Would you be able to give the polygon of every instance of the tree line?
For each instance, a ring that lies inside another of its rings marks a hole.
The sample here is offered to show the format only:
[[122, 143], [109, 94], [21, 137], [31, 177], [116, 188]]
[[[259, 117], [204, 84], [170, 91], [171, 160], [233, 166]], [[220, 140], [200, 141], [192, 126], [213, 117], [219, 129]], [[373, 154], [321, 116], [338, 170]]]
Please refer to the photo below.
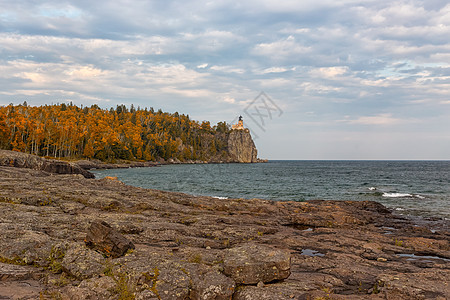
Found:
[[21, 105], [0, 106], [0, 148], [29, 153], [41, 156], [58, 158], [79, 159], [83, 158], [107, 161], [114, 161], [118, 159], [154, 161], [162, 158], [166, 160], [172, 158], [176, 158], [182, 161], [191, 160], [220, 160], [228, 158], [227, 143], [230, 126], [223, 121], [212, 127], [209, 121], [198, 122], [190, 119], [188, 115], [163, 112], [159, 110], [155, 112], [153, 108], [147, 109], [135, 108], [132, 104], [129, 109], [124, 105], [119, 105], [115, 108], [103, 109], [96, 105], [88, 107], [81, 107], [71, 104], [64, 104], [37, 106], [30, 106], [25, 102]]

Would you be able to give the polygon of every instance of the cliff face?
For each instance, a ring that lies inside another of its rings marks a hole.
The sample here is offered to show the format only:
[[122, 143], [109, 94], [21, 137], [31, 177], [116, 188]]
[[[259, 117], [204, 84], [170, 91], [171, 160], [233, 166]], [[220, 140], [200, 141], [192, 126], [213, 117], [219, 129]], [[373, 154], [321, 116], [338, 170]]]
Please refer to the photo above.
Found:
[[257, 150], [248, 129], [242, 130], [232, 130], [229, 135], [228, 140], [228, 151], [232, 160], [236, 162], [243, 163], [252, 163], [257, 162]]
[[78, 165], [58, 160], [51, 160], [43, 158], [38, 156], [25, 153], [18, 152], [5, 150], [0, 150], [0, 166], [16, 167], [21, 168], [27, 168], [37, 170], [42, 170], [50, 173], [61, 174], [80, 174], [87, 178], [96, 178], [93, 174], [83, 169]]

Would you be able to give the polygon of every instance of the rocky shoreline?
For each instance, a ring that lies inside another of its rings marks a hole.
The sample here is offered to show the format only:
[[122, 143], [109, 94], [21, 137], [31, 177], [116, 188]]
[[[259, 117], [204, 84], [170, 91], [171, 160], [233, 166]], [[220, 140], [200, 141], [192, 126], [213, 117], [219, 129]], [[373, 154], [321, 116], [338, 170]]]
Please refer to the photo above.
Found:
[[[177, 159], [171, 159], [167, 160], [161, 159], [155, 162], [153, 161], [126, 161], [126, 160], [115, 163], [106, 163], [96, 159], [88, 160], [65, 161], [54, 159], [50, 159], [20, 152], [5, 150], [0, 150], [0, 166], [4, 166], [42, 170], [50, 173], [59, 174], [80, 174], [87, 178], [95, 178], [95, 175], [89, 172], [89, 170], [96, 169], [120, 169], [129, 168], [152, 167], [156, 167], [164, 165], [177, 164], [215, 164], [240, 163], [236, 161], [209, 161], [193, 160], [181, 161]], [[255, 163], [265, 163], [269, 160], [256, 158]]]
[[377, 202], [332, 201], [280, 202], [257, 199], [219, 199], [131, 187], [111, 178], [98, 180], [85, 178], [83, 174], [57, 175], [42, 170], [2, 166], [0, 172], [0, 299], [271, 299], [450, 299], [450, 255], [450, 223], [445, 220], [415, 222], [394, 214]]

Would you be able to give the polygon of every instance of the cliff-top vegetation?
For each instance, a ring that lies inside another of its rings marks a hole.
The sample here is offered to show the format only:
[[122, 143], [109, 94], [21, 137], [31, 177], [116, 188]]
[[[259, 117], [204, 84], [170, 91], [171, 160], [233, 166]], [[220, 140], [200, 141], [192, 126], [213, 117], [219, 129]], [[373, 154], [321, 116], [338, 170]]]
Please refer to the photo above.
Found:
[[88, 107], [81, 107], [71, 104], [63, 104], [39, 106], [30, 106], [25, 103], [21, 105], [0, 106], [0, 148], [4, 149], [24, 152], [41, 156], [71, 159], [98, 159], [104, 161], [114, 161], [119, 159], [130, 160], [144, 160], [148, 161], [175, 158], [182, 161], [191, 160], [219, 160], [228, 158], [227, 147], [227, 138], [230, 131], [230, 126], [223, 121], [212, 127], [209, 121], [198, 122], [190, 119], [188, 115], [163, 112], [159, 110], [155, 112], [153, 108], [135, 108], [132, 104], [129, 109], [124, 105], [119, 105], [114, 109], [103, 109], [96, 105]]

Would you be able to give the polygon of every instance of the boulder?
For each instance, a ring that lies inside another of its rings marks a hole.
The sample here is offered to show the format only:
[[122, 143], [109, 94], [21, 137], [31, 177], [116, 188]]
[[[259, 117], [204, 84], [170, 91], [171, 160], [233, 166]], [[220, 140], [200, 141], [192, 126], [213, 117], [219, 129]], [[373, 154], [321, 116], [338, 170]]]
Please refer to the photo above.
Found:
[[246, 244], [239, 247], [233, 248], [227, 250], [224, 259], [224, 273], [232, 278], [238, 284], [256, 284], [261, 281], [265, 283], [286, 279], [290, 274], [291, 256], [289, 250], [281, 250], [268, 246], [256, 244]]
[[85, 241], [86, 245], [91, 248], [99, 251], [103, 253], [107, 256], [110, 256], [114, 258], [117, 258], [124, 255], [129, 249], [133, 249], [135, 248], [134, 244], [113, 228], [107, 223], [103, 221], [94, 221], [88, 230], [87, 235]]

